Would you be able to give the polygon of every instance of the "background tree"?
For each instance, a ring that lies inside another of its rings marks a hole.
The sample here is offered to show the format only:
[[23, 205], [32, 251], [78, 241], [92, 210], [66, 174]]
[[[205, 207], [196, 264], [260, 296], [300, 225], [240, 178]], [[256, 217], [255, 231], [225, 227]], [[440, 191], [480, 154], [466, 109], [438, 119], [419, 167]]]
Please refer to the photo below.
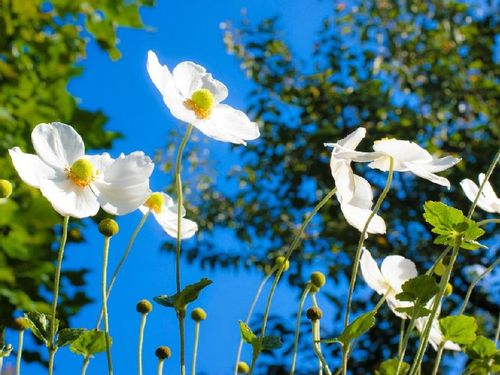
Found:
[[[67, 89], [69, 81], [84, 71], [78, 63], [85, 58], [86, 45], [93, 39], [106, 51], [113, 60], [120, 58], [116, 32], [119, 27], [143, 28], [139, 12], [140, 6], [152, 6], [155, 0], [50, 0], [0, 0], [0, 176], [15, 182], [14, 198], [0, 203], [0, 345], [2, 344], [4, 328], [12, 324], [16, 310], [49, 313], [56, 253], [53, 248], [60, 231], [61, 218], [52, 210], [49, 203], [35, 190], [21, 183], [14, 170], [8, 154], [8, 148], [19, 146], [25, 151], [31, 151], [30, 133], [37, 123], [57, 121], [72, 124], [82, 136], [88, 149], [110, 148], [113, 141], [119, 134], [105, 130], [106, 116], [100, 111], [90, 111], [83, 109]], [[63, 272], [60, 314], [65, 319], [74, 314], [85, 304], [89, 302], [84, 290], [86, 269], [78, 269]], [[72, 220], [70, 241], [82, 241], [81, 224]], [[39, 358], [35, 352], [25, 358]]]
[[[229, 228], [241, 245], [231, 252], [220, 248], [209, 233], [204, 235], [193, 248], [184, 250], [187, 259], [212, 267], [247, 267], [254, 264], [260, 267], [285, 250], [306, 214], [334, 183], [328, 166], [330, 151], [322, 143], [337, 141], [358, 126], [367, 128], [367, 138], [360, 147], [366, 149], [371, 142], [386, 136], [416, 141], [437, 156], [452, 155], [464, 158], [458, 166], [442, 174], [453, 182], [450, 191], [408, 174], [397, 173], [390, 192], [381, 210], [389, 229], [386, 236], [371, 235], [365, 245], [377, 256], [399, 254], [414, 260], [422, 273], [440, 251], [432, 242], [429, 230], [422, 219], [423, 203], [428, 200], [447, 200], [465, 211], [470, 205], [457, 183], [465, 177], [476, 179], [478, 173], [485, 171], [499, 146], [499, 28], [500, 13], [495, 2], [415, 1], [370, 0], [349, 2], [332, 1], [332, 13], [326, 16], [312, 50], [312, 59], [305, 60], [293, 53], [293, 45], [280, 30], [278, 17], [266, 19], [255, 25], [244, 19], [235, 25], [225, 23], [224, 39], [228, 52], [234, 54], [256, 86], [249, 96], [248, 112], [260, 122], [262, 135], [259, 141], [237, 149], [242, 162], [226, 179], [204, 178], [198, 181], [198, 190], [188, 200], [201, 228], [215, 232]], [[313, 264], [328, 265], [329, 283], [337, 285], [326, 294], [333, 308], [332, 322], [342, 322], [353, 255], [359, 233], [347, 224], [340, 212], [338, 204], [332, 200], [322, 209], [320, 217], [309, 229], [300, 251], [294, 254], [288, 279], [292, 285], [302, 286]], [[352, 373], [373, 373], [382, 360], [395, 355], [400, 322], [386, 310], [380, 324], [359, 342], [350, 366]], [[463, 298], [469, 282], [466, 265], [480, 264], [488, 265], [498, 257], [498, 236], [489, 241], [490, 251], [462, 252], [453, 278], [454, 294], [443, 304], [443, 314], [450, 312]], [[473, 307], [469, 311], [481, 316], [482, 329], [490, 333], [497, 324], [498, 302], [485, 289], [476, 289], [472, 301]], [[382, 174], [357, 163], [356, 170], [374, 183], [375, 193], [380, 193], [385, 180]], [[366, 311], [379, 296], [366, 300], [367, 293], [357, 293], [354, 300], [353, 312]], [[287, 372], [288, 361], [281, 362], [275, 358], [267, 362], [269, 373]], [[274, 319], [274, 328], [284, 335], [293, 330], [292, 320]], [[340, 358], [339, 347], [330, 346], [330, 361]], [[324, 336], [333, 337], [341, 331], [340, 324], [333, 324], [333, 329]], [[233, 185], [238, 180], [238, 189], [222, 189], [223, 181]], [[362, 280], [358, 284], [358, 291], [364, 289]], [[191, 160], [197, 160], [194, 147]], [[492, 183], [499, 187], [498, 179]]]

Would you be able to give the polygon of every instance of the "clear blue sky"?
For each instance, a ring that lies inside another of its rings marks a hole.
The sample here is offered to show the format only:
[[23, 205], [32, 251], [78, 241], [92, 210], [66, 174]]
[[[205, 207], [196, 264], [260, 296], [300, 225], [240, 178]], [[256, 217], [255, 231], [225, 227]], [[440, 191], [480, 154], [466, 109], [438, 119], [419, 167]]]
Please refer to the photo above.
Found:
[[[239, 67], [239, 62], [232, 56], [226, 54], [219, 24], [227, 20], [239, 21], [241, 8], [246, 8], [250, 19], [254, 21], [277, 14], [282, 16], [281, 24], [297, 52], [307, 57], [323, 16], [329, 12], [330, 1], [278, 0], [219, 0], [205, 1], [193, 0], [188, 2], [174, 1], [159, 1], [157, 6], [142, 12], [144, 22], [156, 31], [121, 30], [119, 36], [123, 59], [113, 63], [93, 42], [89, 45], [84, 74], [70, 84], [70, 91], [80, 99], [83, 107], [92, 110], [102, 109], [109, 117], [108, 129], [122, 132], [125, 138], [116, 142], [111, 154], [116, 155], [141, 149], [151, 156], [168, 142], [166, 138], [170, 128], [181, 125], [169, 113], [146, 73], [145, 65], [147, 49], [156, 51], [161, 61], [171, 67], [184, 60], [192, 60], [204, 66], [229, 88], [228, 104], [243, 110], [246, 106], [245, 99], [251, 84]], [[140, 315], [134, 309], [140, 299], [173, 292], [175, 288], [174, 256], [160, 252], [159, 246], [168, 238], [151, 217], [141, 233], [111, 296], [109, 303], [111, 334], [115, 343], [112, 348], [115, 373], [119, 375], [135, 374], [137, 370], [137, 339]], [[237, 321], [244, 318], [261, 277], [258, 273], [236, 273], [232, 271], [208, 273], [194, 266], [183, 264], [183, 284], [196, 281], [205, 276], [210, 277], [215, 283], [205, 290], [196, 304], [190, 307], [202, 306], [208, 312], [208, 320], [202, 324], [198, 362], [198, 373], [215, 374], [229, 374], [232, 370], [239, 338]], [[96, 300], [71, 321], [74, 327], [93, 328], [100, 308], [100, 280], [102, 249], [102, 239], [93, 226], [89, 225], [86, 244], [68, 246], [64, 263], [64, 269], [85, 267], [91, 270], [87, 278], [89, 295]], [[148, 319], [144, 347], [144, 374], [153, 374], [156, 370], [155, 347], [168, 344], [173, 350], [173, 358], [165, 363], [164, 374], [178, 373], [178, 333], [174, 311], [155, 305]], [[121, 230], [118, 236], [112, 239], [109, 270], [113, 270], [125, 247], [131, 233], [140, 218], [140, 212], [119, 219]], [[81, 359], [63, 348], [56, 354], [56, 374], [78, 374], [81, 368]], [[274, 311], [290, 318], [295, 308], [295, 293], [284, 286], [278, 290], [274, 302]], [[222, 174], [227, 170], [230, 150], [226, 144], [210, 140], [210, 158], [220, 164]], [[89, 375], [106, 373], [105, 355], [101, 354], [91, 361], [88, 371]], [[154, 190], [161, 190], [170, 179], [157, 169], [153, 175], [151, 185]], [[187, 363], [191, 360], [193, 326], [192, 321], [187, 319]], [[24, 374], [36, 375], [46, 373], [40, 366], [23, 364]], [[245, 352], [244, 358], [250, 361], [250, 352]], [[28, 345], [32, 342], [29, 332], [26, 339]], [[9, 333], [10, 343], [17, 339]], [[256, 311], [262, 312], [263, 306], [259, 304]], [[14, 362], [12, 356], [6, 364]]]

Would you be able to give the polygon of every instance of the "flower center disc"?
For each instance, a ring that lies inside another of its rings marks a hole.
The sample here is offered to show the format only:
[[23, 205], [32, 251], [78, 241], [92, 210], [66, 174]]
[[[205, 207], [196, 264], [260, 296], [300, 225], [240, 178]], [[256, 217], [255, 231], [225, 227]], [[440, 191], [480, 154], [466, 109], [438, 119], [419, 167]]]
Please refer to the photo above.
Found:
[[149, 198], [148, 198], [144, 204], [144, 205], [152, 210], [157, 213], [160, 213], [165, 200], [163, 195], [160, 193], [152, 193]]
[[185, 107], [195, 112], [196, 117], [199, 119], [205, 119], [209, 118], [214, 105], [215, 101], [213, 94], [207, 89], [200, 89], [193, 92], [193, 93], [190, 99], [189, 99], [184, 102]]
[[87, 186], [93, 181], [94, 175], [94, 170], [93, 166], [89, 160], [85, 159], [80, 159], [75, 161], [71, 167], [69, 171], [68, 178], [72, 181], [77, 185], [83, 187]]

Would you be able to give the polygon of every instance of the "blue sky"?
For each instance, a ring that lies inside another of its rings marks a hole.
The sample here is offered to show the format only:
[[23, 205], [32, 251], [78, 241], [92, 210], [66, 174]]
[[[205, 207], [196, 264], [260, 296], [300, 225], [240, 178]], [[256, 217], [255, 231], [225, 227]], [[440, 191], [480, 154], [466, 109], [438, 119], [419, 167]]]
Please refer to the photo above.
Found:
[[[120, 30], [119, 37], [123, 59], [113, 63], [93, 42], [89, 45], [87, 57], [82, 63], [85, 68], [84, 74], [70, 83], [69, 90], [80, 99], [82, 107], [93, 110], [102, 109], [109, 117], [108, 129], [122, 132], [125, 138], [116, 142], [111, 154], [116, 155], [142, 149], [153, 158], [155, 150], [166, 146], [169, 129], [181, 125], [169, 113], [146, 73], [145, 65], [147, 50], [151, 49], [157, 52], [161, 62], [171, 67], [184, 60], [192, 60], [204, 66], [218, 79], [227, 85], [230, 93], [227, 103], [241, 109], [246, 107], [245, 98], [251, 87], [251, 83], [242, 72], [236, 59], [225, 52], [219, 23], [228, 20], [239, 21], [241, 8], [246, 8], [248, 17], [254, 21], [277, 14], [282, 16], [281, 23], [288, 39], [300, 55], [307, 57], [323, 16], [329, 12], [330, 1], [278, 0], [229, 1], [219, 0], [205, 1], [193, 0], [188, 2], [160, 1], [156, 7], [142, 10], [143, 21], [155, 31]], [[140, 317], [134, 307], [140, 299], [173, 292], [175, 288], [174, 256], [160, 252], [159, 247], [168, 238], [151, 217], [140, 234], [109, 301], [111, 334], [115, 343], [112, 350], [115, 373], [121, 375], [137, 373], [137, 340]], [[232, 370], [239, 338], [237, 321], [244, 318], [261, 277], [261, 274], [229, 271], [213, 273], [200, 270], [197, 266], [183, 264], [183, 284], [194, 282], [207, 275], [215, 282], [203, 292], [198, 302], [191, 307], [201, 306], [208, 312], [208, 319], [202, 325], [197, 369], [198, 373], [227, 374]], [[74, 327], [94, 327], [100, 307], [100, 278], [103, 240], [92, 225], [86, 231], [87, 243], [67, 247], [64, 269], [85, 267], [90, 269], [87, 292], [96, 301], [84, 309], [72, 322]], [[168, 344], [173, 350], [173, 358], [165, 363], [164, 374], [178, 373], [178, 336], [176, 319], [172, 311], [155, 304], [147, 324], [144, 346], [144, 374], [153, 374], [156, 368], [155, 347]], [[140, 212], [119, 219], [121, 231], [111, 244], [109, 269], [111, 273], [118, 261], [135, 226], [140, 219]], [[81, 372], [81, 359], [63, 348], [56, 354], [56, 374], [73, 374]], [[228, 145], [211, 140], [208, 144], [209, 158], [218, 164], [223, 175], [235, 160], [228, 157], [231, 152]], [[295, 308], [295, 292], [281, 286], [274, 300], [274, 312], [291, 317]], [[87, 374], [103, 374], [107, 369], [105, 355], [101, 354], [91, 361]], [[161, 190], [172, 179], [156, 169], [151, 184], [154, 190]], [[187, 319], [187, 364], [191, 359], [193, 326], [192, 321]], [[23, 373], [36, 375], [46, 373], [40, 366], [23, 364]], [[250, 352], [244, 352], [244, 358], [250, 361]], [[16, 342], [16, 337], [9, 333], [10, 342]], [[258, 313], [263, 311], [262, 302], [257, 308]], [[27, 333], [27, 346], [33, 341]], [[13, 363], [12, 356], [5, 364]], [[221, 236], [221, 243], [227, 240]]]

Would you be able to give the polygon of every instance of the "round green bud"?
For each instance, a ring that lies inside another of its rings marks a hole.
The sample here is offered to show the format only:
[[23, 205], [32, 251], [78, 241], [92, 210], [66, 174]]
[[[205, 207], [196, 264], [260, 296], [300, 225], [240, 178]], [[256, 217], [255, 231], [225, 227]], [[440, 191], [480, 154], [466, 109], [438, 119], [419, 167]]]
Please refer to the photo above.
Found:
[[444, 264], [442, 260], [436, 264], [436, 265], [434, 269], [434, 273], [438, 276], [442, 276], [443, 275], [445, 271], [447, 266]]
[[283, 256], [278, 256], [275, 261], [275, 265], [279, 267], [279, 268], [283, 267], [283, 271], [287, 271], [289, 268], [289, 262], [287, 259], [285, 262], [285, 257]]
[[206, 319], [207, 317], [207, 315], [205, 311], [201, 308], [195, 308], [191, 313], [191, 318], [195, 321], [201, 321]]
[[137, 312], [141, 313], [142, 314], [147, 314], [151, 312], [152, 310], [152, 305], [148, 300], [144, 299], [137, 303], [136, 308]]
[[241, 360], [238, 364], [237, 368], [237, 372], [240, 373], [245, 374], [249, 372], [250, 370], [249, 366], [246, 362], [242, 361]]
[[318, 320], [322, 318], [322, 310], [318, 307], [313, 306], [307, 310], [306, 315], [308, 319], [314, 321]]
[[98, 228], [100, 233], [107, 237], [111, 237], [115, 235], [119, 232], [119, 228], [118, 224], [115, 220], [108, 218], [102, 220], [99, 224]]
[[170, 358], [171, 354], [171, 351], [169, 347], [167, 346], [161, 346], [156, 349], [155, 354], [159, 360], [164, 360]]
[[444, 295], [446, 296], [450, 296], [453, 292], [453, 287], [451, 283], [447, 283], [446, 287], [445, 288]]
[[20, 318], [15, 319], [13, 326], [14, 329], [19, 331], [23, 331], [29, 328], [28, 320], [27, 319], [23, 317], [18, 317]]
[[0, 198], [8, 198], [12, 193], [12, 189], [13, 191], [12, 185], [9, 180], [1, 179], [0, 182]]
[[215, 101], [213, 94], [207, 89], [202, 88], [202, 89], [197, 90], [192, 94], [191, 99], [198, 108], [204, 111], [208, 111], [211, 110], [214, 105]]
[[151, 194], [144, 204], [144, 205], [157, 213], [160, 213], [163, 205], [164, 205], [165, 201], [164, 195], [162, 193], [156, 192]]
[[312, 285], [319, 289], [320, 288], [325, 285], [326, 280], [325, 276], [322, 272], [316, 271], [311, 274], [310, 279]]
[[82, 187], [87, 186], [91, 183], [94, 177], [94, 168], [92, 164], [89, 160], [85, 159], [79, 159], [73, 163], [70, 169], [69, 177], [74, 183]]

